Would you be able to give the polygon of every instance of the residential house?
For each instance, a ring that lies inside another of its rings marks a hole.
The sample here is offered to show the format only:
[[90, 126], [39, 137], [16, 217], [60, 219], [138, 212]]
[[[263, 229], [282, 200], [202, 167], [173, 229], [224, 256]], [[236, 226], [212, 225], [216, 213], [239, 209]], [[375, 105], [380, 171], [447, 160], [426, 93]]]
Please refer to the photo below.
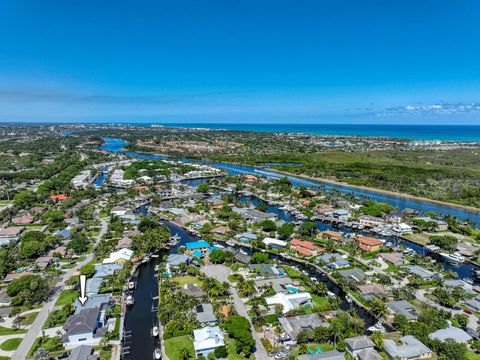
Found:
[[304, 305], [309, 303], [312, 299], [311, 295], [306, 292], [300, 292], [296, 293], [288, 294], [282, 293], [278, 293], [273, 296], [265, 298], [266, 302], [268, 306], [282, 305], [283, 313], [285, 314], [291, 311], [299, 308]]
[[440, 329], [428, 335], [429, 339], [435, 339], [444, 342], [448, 339], [451, 339], [458, 343], [462, 343], [466, 344], [473, 339], [469, 334], [462, 329], [453, 326], [449, 322], [449, 327], [444, 329]]
[[133, 255], [134, 251], [127, 248], [122, 248], [124, 249], [121, 249], [111, 253], [108, 258], [103, 259], [103, 264], [123, 264], [128, 263], [131, 259]]
[[289, 244], [285, 241], [273, 238], [267, 237], [262, 241], [267, 247], [269, 247], [274, 249], [278, 249], [286, 247]]
[[291, 250], [295, 251], [296, 253], [306, 257], [310, 257], [315, 256], [322, 252], [323, 252], [327, 251], [325, 249], [317, 246], [311, 242], [309, 241], [304, 241], [296, 239], [294, 239], [290, 242], [291, 248]]
[[388, 262], [396, 266], [402, 265], [405, 262], [403, 253], [397, 252], [393, 252], [389, 253], [381, 253], [380, 252], [379, 257]]
[[364, 226], [365, 227], [372, 228], [377, 227], [384, 224], [385, 223], [384, 219], [377, 217], [367, 215], [363, 215], [358, 218], [358, 222], [359, 224]]
[[20, 226], [16, 226], [18, 227], [9, 227], [2, 229], [0, 229], [0, 238], [18, 238], [25, 228]]
[[340, 254], [336, 253], [326, 253], [316, 258], [316, 260], [325, 263], [329, 269], [337, 269], [345, 267], [350, 265], [350, 262], [342, 257]]
[[406, 268], [410, 270], [411, 273], [419, 277], [424, 280], [429, 280], [433, 279], [437, 277], [437, 274], [433, 272], [418, 265], [410, 265], [406, 267]]
[[355, 268], [354, 269], [350, 269], [340, 270], [338, 272], [341, 277], [348, 280], [353, 280], [353, 281], [358, 283], [362, 282], [366, 279], [366, 275], [361, 269]]
[[397, 223], [399, 224], [395, 224], [392, 228], [392, 230], [396, 235], [411, 234], [413, 233], [413, 230], [411, 226], [407, 224], [403, 223]]
[[249, 267], [250, 272], [254, 272], [258, 274], [263, 277], [269, 278], [276, 277], [280, 277], [285, 276], [285, 272], [281, 269], [277, 268], [274, 264], [250, 264]]
[[417, 217], [413, 220], [417, 220], [434, 223], [437, 231], [447, 231], [448, 229], [448, 225], [445, 221], [441, 220], [434, 219], [430, 217]]
[[392, 320], [395, 315], [404, 315], [408, 321], [413, 321], [418, 319], [418, 316], [414, 307], [412, 304], [405, 300], [400, 300], [398, 301], [391, 301], [386, 303], [387, 310], [390, 314], [392, 318]]
[[380, 250], [384, 242], [385, 241], [376, 238], [368, 237], [360, 235], [359, 235], [355, 237], [355, 241], [358, 243], [358, 247], [362, 250], [368, 252], [375, 252]]
[[203, 355], [206, 359], [208, 356], [208, 354], [214, 352], [216, 348], [225, 346], [224, 336], [221, 330], [218, 326], [212, 327], [208, 326], [200, 329], [194, 330], [193, 334], [194, 338], [194, 344], [195, 356]]
[[266, 286], [271, 286], [276, 293], [283, 292], [287, 293], [291, 291], [287, 288], [288, 285], [292, 285], [292, 279], [288, 277], [278, 277], [280, 278], [263, 279], [254, 281], [255, 283], [256, 288], [260, 290], [262, 288]]
[[182, 292], [187, 295], [192, 296], [197, 298], [201, 298], [205, 296], [206, 296], [206, 292], [202, 290], [195, 284], [186, 284], [179, 290]]
[[122, 249], [130, 247], [130, 244], [131, 246], [133, 240], [129, 237], [127, 236], [123, 236], [118, 242], [116, 248], [117, 249]]
[[245, 233], [238, 234], [234, 236], [237, 240], [244, 243], [248, 243], [252, 241], [257, 239], [257, 234], [249, 232], [243, 232]]
[[328, 215], [339, 221], [346, 222], [350, 219], [351, 215], [349, 211], [345, 209], [338, 209], [333, 211]]
[[194, 309], [196, 317], [201, 326], [209, 326], [213, 325], [217, 323], [217, 320], [215, 315], [213, 311], [213, 307], [211, 304], [207, 303], [203, 303], [198, 305]]
[[188, 256], [183, 254], [169, 254], [166, 261], [167, 261], [167, 265], [170, 267], [177, 267], [181, 265], [182, 264], [189, 265], [193, 260], [192, 256]]
[[398, 345], [394, 340], [386, 339], [384, 341], [384, 350], [391, 359], [400, 360], [413, 360], [429, 358], [433, 355], [433, 352], [426, 346], [416, 338], [413, 336], [409, 335], [400, 338]]
[[343, 353], [342, 353], [337, 350], [332, 350], [334, 351], [320, 352], [316, 352], [312, 354], [308, 354], [300, 355], [298, 356], [298, 360], [344, 360], [346, 359]]
[[307, 315], [303, 315], [288, 317], [282, 317], [278, 319], [287, 336], [288, 341], [295, 342], [300, 332], [307, 330], [314, 329], [321, 326], [324, 327], [328, 327], [328, 323], [322, 321], [318, 314], [309, 314]]
[[347, 352], [353, 356], [355, 358], [357, 358], [357, 354], [362, 351], [368, 349], [374, 349], [375, 345], [375, 344], [369, 337], [364, 335], [365, 336], [359, 336], [345, 339], [346, 347]]
[[98, 358], [97, 356], [93, 354], [94, 350], [92, 346], [86, 345], [81, 345], [79, 346], [74, 348], [70, 353], [67, 359], [68, 360], [97, 360]]
[[387, 290], [383, 287], [383, 285], [376, 283], [370, 283], [372, 284], [358, 285], [357, 287], [362, 297], [366, 300], [372, 300], [376, 298], [380, 299], [384, 299], [385, 298], [389, 295]]
[[107, 323], [105, 315], [105, 311], [99, 308], [94, 308], [90, 309], [82, 309], [78, 314], [70, 315], [63, 327], [64, 333], [62, 337], [62, 341], [64, 344], [65, 348], [73, 348], [83, 344], [92, 345], [97, 345], [106, 332], [106, 327]]
[[357, 354], [357, 359], [360, 360], [383, 360], [382, 356], [374, 349], [370, 348], [369, 348], [361, 350]]
[[53, 257], [50, 255], [46, 255], [48, 256], [42, 256], [36, 259], [35, 262], [35, 267], [39, 269], [39, 270], [43, 270], [47, 267], [52, 263]]
[[201, 240], [202, 241], [191, 242], [185, 243], [186, 249], [185, 253], [189, 255], [192, 255], [198, 257], [203, 257], [210, 249], [210, 245], [207, 241]]
[[12, 223], [16, 225], [25, 225], [30, 224], [32, 223], [34, 219], [32, 215], [28, 213], [22, 216], [18, 216], [12, 219]]
[[329, 230], [322, 231], [319, 235], [320, 238], [328, 240], [332, 240], [340, 242], [343, 241], [343, 233]]

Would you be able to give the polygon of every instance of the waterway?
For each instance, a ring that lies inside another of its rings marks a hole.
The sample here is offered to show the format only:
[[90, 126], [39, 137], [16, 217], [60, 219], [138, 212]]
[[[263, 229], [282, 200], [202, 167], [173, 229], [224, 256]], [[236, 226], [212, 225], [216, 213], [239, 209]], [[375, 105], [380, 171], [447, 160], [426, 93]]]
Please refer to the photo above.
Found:
[[[160, 261], [165, 252], [160, 257], [139, 266], [138, 271], [137, 284], [134, 296], [135, 302], [134, 306], [126, 312], [125, 328], [127, 336], [124, 346], [129, 348], [129, 359], [146, 359], [151, 358], [154, 349], [157, 345], [151, 335], [151, 329], [157, 321], [155, 311], [158, 293], [157, 281], [154, 268]], [[443, 214], [451, 214], [463, 219], [470, 218], [479, 224], [480, 216], [467, 210], [416, 200], [401, 198], [385, 194], [380, 194], [364, 190], [353, 189], [348, 187], [321, 183], [290, 176], [290, 179], [295, 186], [318, 187], [333, 188], [343, 192], [353, 193], [358, 196], [364, 195], [373, 198], [377, 201], [388, 202], [400, 208], [411, 208], [421, 211], [432, 211]], [[220, 163], [209, 163], [226, 171], [230, 174], [249, 174], [262, 175], [272, 178], [279, 178], [285, 176], [265, 169], [260, 169], [249, 166], [243, 166]], [[177, 233], [180, 237], [180, 242], [170, 252], [175, 253], [178, 247], [188, 242], [199, 240], [183, 229], [169, 222], [163, 223], [170, 228], [172, 234]], [[470, 264], [453, 265], [442, 261], [443, 267], [448, 270], [452, 270], [459, 274], [460, 279], [470, 277], [471, 271], [475, 266]], [[124, 147], [127, 143], [120, 139], [106, 138], [102, 150], [113, 152], [125, 152]], [[312, 277], [316, 277], [324, 281], [331, 290], [338, 295], [342, 295], [339, 289], [333, 286], [331, 282], [312, 268], [302, 268]], [[277, 214], [284, 221], [297, 221], [295, 217], [289, 213], [280, 209], [276, 206], [269, 205], [267, 211]], [[130, 156], [145, 159], [164, 159], [164, 156], [133, 152], [126, 152]], [[414, 243], [401, 241], [401, 244], [414, 250], [419, 253], [425, 254], [425, 248]], [[350, 229], [339, 228], [317, 221], [320, 230], [328, 229], [349, 232]], [[367, 325], [372, 325], [373, 319], [361, 309], [357, 309], [359, 315], [366, 321]], [[344, 296], [340, 296], [341, 300], [340, 308], [347, 309], [351, 306], [345, 301]], [[259, 200], [253, 197], [243, 197], [242, 200], [256, 204]], [[392, 237], [385, 240], [398, 243], [400, 241]], [[191, 185], [197, 185], [205, 180], [198, 179]], [[139, 210], [145, 213], [145, 207]], [[287, 261], [282, 259], [276, 259], [283, 262]]]
[[[413, 209], [423, 213], [432, 212], [444, 215], [452, 215], [464, 220], [469, 219], [480, 226], [480, 212], [470, 210], [444, 204], [440, 204], [422, 200], [382, 193], [370, 190], [353, 188], [347, 185], [332, 184], [324, 182], [305, 179], [294, 176], [286, 176], [291, 181], [294, 186], [303, 186], [311, 188], [320, 188], [337, 190], [343, 193], [349, 193], [359, 197], [367, 197], [376, 201], [388, 203], [402, 210], [407, 209]], [[230, 164], [218, 162], [204, 162], [221, 169], [232, 175], [245, 174], [249, 174], [271, 178], [282, 178], [286, 175], [273, 171], [266, 168], [243, 165]], [[101, 146], [102, 150], [113, 152], [125, 152], [124, 146], [128, 143], [122, 139], [114, 138], [105, 138], [105, 144]], [[133, 152], [126, 152], [130, 156], [143, 159], [166, 159], [166, 157], [161, 155]], [[190, 161], [187, 159], [180, 159], [183, 161]]]

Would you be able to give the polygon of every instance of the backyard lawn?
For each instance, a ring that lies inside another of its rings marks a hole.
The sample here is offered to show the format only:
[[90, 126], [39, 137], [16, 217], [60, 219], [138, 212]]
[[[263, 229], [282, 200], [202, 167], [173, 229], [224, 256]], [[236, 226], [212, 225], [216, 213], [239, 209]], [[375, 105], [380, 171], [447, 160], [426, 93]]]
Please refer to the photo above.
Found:
[[176, 282], [182, 287], [186, 284], [196, 284], [200, 285], [201, 282], [200, 279], [194, 276], [178, 276], [180, 277], [175, 277], [171, 278], [171, 280]]
[[194, 351], [193, 342], [189, 335], [184, 335], [186, 336], [182, 336], [165, 340], [165, 351], [167, 355], [170, 360], [181, 360], [181, 352], [183, 348], [187, 348], [192, 357], [194, 355]]

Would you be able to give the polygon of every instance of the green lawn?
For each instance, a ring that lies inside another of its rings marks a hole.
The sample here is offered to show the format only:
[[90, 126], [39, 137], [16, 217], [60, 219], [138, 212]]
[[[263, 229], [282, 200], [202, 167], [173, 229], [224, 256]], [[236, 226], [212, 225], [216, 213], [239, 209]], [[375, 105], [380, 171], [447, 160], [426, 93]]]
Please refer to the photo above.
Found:
[[0, 356], [0, 360], [10, 360], [10, 357], [4, 356]]
[[7, 327], [0, 326], [0, 336], [5, 335], [19, 334], [27, 332], [25, 330], [17, 329], [5, 328]]
[[326, 297], [322, 297], [315, 294], [311, 294], [313, 302], [315, 303], [315, 305], [323, 311], [331, 310], [332, 307], [328, 298]]
[[186, 336], [182, 336], [165, 340], [165, 351], [167, 355], [170, 360], [180, 360], [181, 351], [183, 348], [187, 348], [192, 356], [194, 355], [194, 351], [193, 342], [189, 335], [184, 335]]
[[[333, 350], [333, 346], [331, 344], [325, 343], [321, 343], [319, 344], [311, 344], [307, 345], [307, 349], [316, 352], [319, 347], [323, 353], [324, 352], [325, 352]], [[297, 347], [291, 350], [296, 355], [298, 356], [299, 352], [299, 347]]]
[[22, 338], [13, 338], [9, 339], [0, 344], [0, 349], [4, 350], [5, 351], [11, 351], [16, 350], [22, 341]]
[[57, 306], [61, 306], [66, 305], [73, 304], [76, 299], [77, 299], [79, 295], [78, 291], [66, 290], [64, 290], [59, 296], [55, 304]]
[[188, 276], [183, 276], [175, 277], [171, 278], [171, 280], [176, 282], [182, 287], [186, 284], [199, 284], [199, 286], [201, 282], [200, 279], [194, 276], [190, 276], [186, 275]]
[[480, 360], [480, 354], [471, 352], [468, 352], [467, 354], [467, 358], [470, 360]]
[[20, 322], [20, 325], [24, 326], [31, 325], [35, 320], [38, 314], [38, 312], [32, 312], [34, 313], [30, 313], [21, 316], [22, 318]]
[[0, 205], [7, 205], [13, 202], [10, 200], [0, 200]]

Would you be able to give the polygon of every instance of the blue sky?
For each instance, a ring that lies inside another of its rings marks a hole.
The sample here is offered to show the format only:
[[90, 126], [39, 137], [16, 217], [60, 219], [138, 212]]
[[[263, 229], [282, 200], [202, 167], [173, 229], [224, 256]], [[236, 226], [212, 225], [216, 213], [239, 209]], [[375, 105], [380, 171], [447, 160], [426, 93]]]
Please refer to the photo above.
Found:
[[480, 124], [480, 2], [476, 0], [450, 1], [371, 0], [291, 1], [282, 0], [152, 1], [97, 1], [2, 0], [0, 4], [0, 121], [39, 121], [174, 122], [397, 123]]

